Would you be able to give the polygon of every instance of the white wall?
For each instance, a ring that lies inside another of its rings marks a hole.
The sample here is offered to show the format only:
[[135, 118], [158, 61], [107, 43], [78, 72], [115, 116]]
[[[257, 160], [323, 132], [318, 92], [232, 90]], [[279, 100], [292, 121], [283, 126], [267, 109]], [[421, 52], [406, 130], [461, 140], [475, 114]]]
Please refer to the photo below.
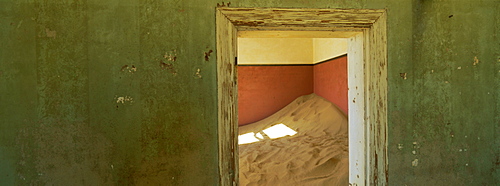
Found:
[[343, 38], [238, 38], [238, 64], [312, 64], [345, 54], [347, 53], [347, 39]]
[[238, 38], [238, 63], [241, 64], [306, 64], [311, 62], [311, 57], [313, 54], [313, 47], [312, 49], [313, 41], [309, 38]]
[[320, 62], [335, 57], [346, 54], [347, 52], [347, 43], [348, 43], [346, 38], [312, 38], [313, 42], [313, 62]]

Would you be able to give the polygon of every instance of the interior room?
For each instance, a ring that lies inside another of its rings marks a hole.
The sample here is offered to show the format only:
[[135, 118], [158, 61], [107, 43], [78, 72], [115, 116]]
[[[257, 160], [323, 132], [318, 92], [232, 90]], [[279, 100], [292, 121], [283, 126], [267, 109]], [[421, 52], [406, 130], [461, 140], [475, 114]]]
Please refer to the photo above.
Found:
[[[238, 43], [238, 104], [239, 130], [239, 157], [240, 185], [275, 185], [280, 184], [303, 185], [344, 185], [348, 184], [349, 157], [348, 152], [348, 115], [347, 38], [317, 38], [311, 33], [309, 37], [300, 36], [288, 37], [266, 37], [251, 35], [245, 32], [239, 34]], [[282, 36], [285, 32], [279, 32]]]

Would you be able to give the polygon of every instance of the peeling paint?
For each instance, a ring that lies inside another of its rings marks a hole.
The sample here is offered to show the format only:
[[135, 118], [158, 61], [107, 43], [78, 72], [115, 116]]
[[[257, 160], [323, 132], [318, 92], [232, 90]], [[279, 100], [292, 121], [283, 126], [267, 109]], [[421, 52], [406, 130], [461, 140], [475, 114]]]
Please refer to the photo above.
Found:
[[418, 162], [419, 160], [418, 159], [414, 159], [412, 162], [412, 166], [414, 167], [418, 166]]
[[116, 103], [120, 103], [124, 104], [127, 103], [131, 103], [133, 102], [133, 98], [129, 96], [126, 96], [122, 97], [116, 97], [115, 100], [116, 98]]
[[477, 59], [477, 55], [476, 57], [475, 55], [473, 65], [477, 65], [479, 62], [478, 57]]
[[232, 2], [227, 2], [227, 3], [226, 5], [223, 1], [221, 4], [217, 3], [217, 7], [229, 7], [231, 3]]
[[161, 61], [160, 62], [160, 66], [162, 70], [167, 70], [171, 73], [175, 75], [178, 73], [176, 71], [173, 64], [171, 63], [165, 63]]
[[133, 64], [130, 68], [128, 65], [124, 65], [123, 67], [122, 65], [121, 71], [127, 71], [131, 73], [133, 73], [137, 71], [137, 69]]
[[177, 70], [174, 67], [174, 63], [176, 62], [177, 58], [177, 50], [173, 49], [175, 50], [168, 51], [163, 54], [163, 58], [167, 61], [163, 62], [165, 61], [157, 59], [159, 61], [159, 65], [162, 70], [166, 70], [170, 72], [171, 74], [175, 75], [177, 74]]
[[421, 146], [417, 143], [419, 142], [413, 142], [413, 148], [415, 149], [419, 149], [420, 147]]
[[195, 74], [195, 77], [199, 79], [203, 78], [202, 77], [201, 73], [201, 69], [198, 68]]
[[207, 51], [209, 52], [204, 52], [205, 61], [209, 61], [210, 54], [214, 51], [212, 50]]
[[406, 80], [407, 78], [407, 73], [400, 73], [400, 77]]
[[169, 61], [173, 61], [174, 63], [177, 59], [177, 51], [175, 50], [171, 50], [173, 51], [165, 52], [165, 53], [163, 57], [164, 58], [168, 60]]

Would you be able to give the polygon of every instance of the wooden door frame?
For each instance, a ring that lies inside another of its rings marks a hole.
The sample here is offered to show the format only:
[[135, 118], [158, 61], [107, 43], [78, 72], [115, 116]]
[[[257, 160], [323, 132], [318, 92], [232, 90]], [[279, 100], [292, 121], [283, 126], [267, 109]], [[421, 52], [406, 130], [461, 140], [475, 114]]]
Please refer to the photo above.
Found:
[[348, 55], [352, 52], [357, 53], [354, 57], [349, 57], [349, 72], [355, 72], [359, 74], [354, 78], [349, 78], [349, 104], [350, 110], [357, 114], [349, 114], [349, 152], [355, 150], [357, 154], [350, 153], [349, 168], [349, 181], [351, 185], [387, 185], [388, 180], [387, 149], [387, 51], [386, 28], [386, 10], [376, 9], [301, 9], [279, 8], [238, 8], [218, 7], [216, 11], [217, 61], [218, 116], [219, 178], [220, 185], [238, 185], [238, 150], [237, 73], [236, 64], [238, 31], [329, 31], [343, 35], [348, 35], [350, 44]]

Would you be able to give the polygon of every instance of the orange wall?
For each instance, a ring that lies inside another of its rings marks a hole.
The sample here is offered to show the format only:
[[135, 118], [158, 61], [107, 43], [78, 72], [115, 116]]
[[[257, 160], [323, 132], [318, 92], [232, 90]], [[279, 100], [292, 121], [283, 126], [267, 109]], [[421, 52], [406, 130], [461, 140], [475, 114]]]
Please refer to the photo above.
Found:
[[347, 114], [348, 110], [347, 79], [347, 56], [343, 56], [326, 62], [315, 65], [260, 66], [238, 66], [238, 107], [239, 125], [242, 125], [255, 122], [265, 118], [275, 113], [300, 96], [309, 94], [313, 92], [323, 97], [337, 105]]
[[314, 66], [314, 93], [325, 98], [339, 107], [347, 114], [348, 112], [348, 103], [347, 66], [347, 56], [343, 56], [345, 57], [336, 58], [327, 62], [321, 63]]
[[238, 107], [239, 125], [242, 125], [255, 122], [265, 118], [278, 111], [297, 98], [297, 97], [313, 93], [313, 66], [297, 65], [285, 66], [238, 66]]

